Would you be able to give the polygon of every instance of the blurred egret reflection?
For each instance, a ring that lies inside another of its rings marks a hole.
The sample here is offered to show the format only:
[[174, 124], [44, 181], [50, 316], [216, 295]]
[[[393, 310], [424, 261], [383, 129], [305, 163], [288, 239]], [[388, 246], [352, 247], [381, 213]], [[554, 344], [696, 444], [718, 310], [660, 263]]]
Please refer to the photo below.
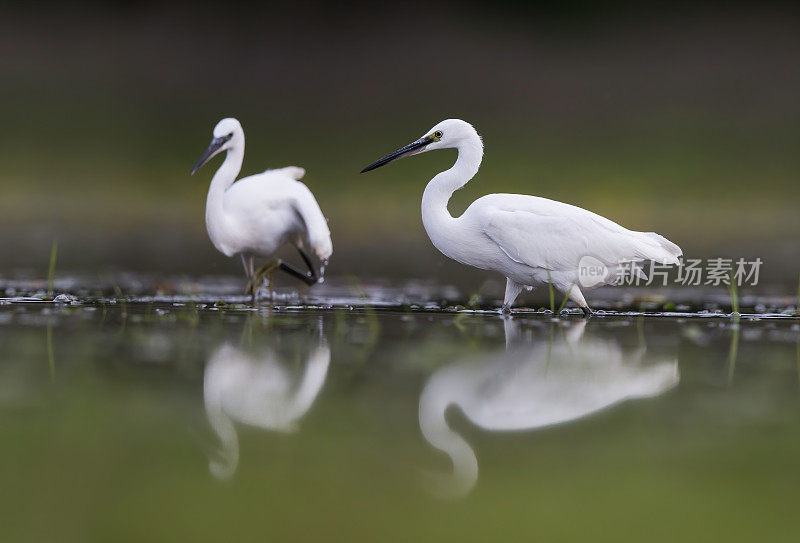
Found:
[[419, 402], [419, 423], [424, 437], [431, 445], [447, 454], [453, 462], [453, 476], [436, 476], [434, 492], [451, 498], [466, 495], [477, 482], [479, 470], [476, 453], [466, 440], [451, 428], [446, 419], [448, 408], [456, 405], [472, 423], [485, 431], [527, 431], [577, 420], [626, 400], [657, 396], [676, 386], [679, 381], [677, 356], [646, 360], [644, 347], [628, 355], [613, 338], [584, 337], [586, 322], [574, 323], [559, 340], [527, 342], [519, 340], [518, 326], [511, 318], [504, 321], [507, 344], [507, 350], [492, 355], [450, 364], [436, 371], [427, 381]]
[[310, 409], [326, 380], [331, 354], [324, 337], [320, 335], [316, 344], [307, 355], [300, 373], [293, 371], [289, 364], [273, 348], [251, 349], [235, 346], [226, 342], [213, 352], [205, 368], [203, 384], [205, 408], [208, 420], [221, 443], [219, 454], [209, 460], [209, 470], [216, 477], [225, 479], [233, 476], [238, 466], [239, 458], [239, 443], [235, 425], [239, 423], [270, 431], [283, 432], [294, 432], [300, 420]]

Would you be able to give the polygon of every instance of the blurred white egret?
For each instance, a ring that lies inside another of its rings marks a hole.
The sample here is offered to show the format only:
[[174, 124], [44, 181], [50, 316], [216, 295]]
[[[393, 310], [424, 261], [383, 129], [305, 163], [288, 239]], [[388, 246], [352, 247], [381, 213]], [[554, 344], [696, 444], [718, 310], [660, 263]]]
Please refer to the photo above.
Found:
[[[272, 289], [271, 275], [274, 270], [280, 269], [311, 285], [320, 281], [325, 264], [333, 252], [328, 224], [311, 192], [300, 180], [306, 172], [303, 168], [292, 166], [271, 170], [237, 180], [242, 165], [245, 141], [241, 124], [235, 118], [225, 118], [215, 126], [211, 143], [192, 169], [192, 174], [218, 153], [227, 151], [226, 158], [213, 177], [208, 193], [206, 209], [206, 225], [211, 241], [218, 250], [227, 256], [240, 255], [249, 281], [247, 292], [255, 298], [259, 283], [269, 274]], [[271, 257], [283, 244], [294, 244], [310, 271], [304, 272], [278, 259], [271, 260], [254, 272], [254, 257]], [[304, 249], [309, 247], [323, 263], [319, 274]]]
[[239, 444], [234, 421], [266, 430], [289, 432], [296, 430], [298, 421], [307, 413], [321, 390], [326, 379], [330, 358], [330, 351], [324, 339], [320, 338], [318, 345], [312, 349], [306, 359], [302, 374], [298, 376], [291, 361], [283, 361], [274, 350], [269, 349], [261, 353], [253, 353], [224, 343], [210, 358], [206, 366], [204, 376], [204, 402], [208, 420], [221, 442], [222, 447], [217, 457], [210, 461], [210, 472], [220, 478], [227, 478], [233, 475], [238, 465], [239, 455]]
[[573, 324], [564, 336], [565, 342], [514, 342], [515, 324], [507, 320], [505, 324], [508, 350], [492, 356], [452, 363], [438, 369], [427, 381], [419, 400], [419, 424], [424, 437], [434, 447], [450, 456], [453, 466], [453, 474], [444, 476], [433, 474], [434, 490], [444, 497], [460, 497], [470, 491], [478, 480], [478, 460], [472, 447], [462, 436], [452, 429], [446, 418], [447, 412], [456, 405], [471, 423], [485, 431], [527, 431], [577, 420], [627, 400], [657, 396], [676, 386], [680, 380], [677, 356], [667, 356], [658, 360], [643, 360], [644, 348], [627, 354], [616, 339], [583, 338], [585, 321]]
[[[612, 283], [623, 266], [634, 266], [633, 273], [642, 273], [634, 263], [651, 260], [667, 264], [677, 264], [682, 251], [679, 247], [656, 233], [631, 231], [599, 215], [575, 206], [539, 197], [513, 194], [491, 194], [475, 200], [459, 218], [451, 216], [446, 206], [454, 191], [464, 186], [478, 172], [483, 154], [482, 140], [474, 128], [462, 119], [448, 119], [437, 124], [421, 138], [367, 166], [362, 173], [382, 166], [400, 158], [436, 149], [453, 148], [458, 149], [458, 158], [451, 168], [438, 174], [428, 183], [422, 198], [422, 217], [424, 226], [435, 247], [445, 255], [463, 264], [502, 273], [507, 279], [503, 310], [508, 311], [522, 289], [552, 282], [553, 286], [580, 306], [586, 315], [591, 313], [579, 286], [593, 286]], [[582, 281], [581, 268], [588, 262], [592, 276], [590, 281]]]

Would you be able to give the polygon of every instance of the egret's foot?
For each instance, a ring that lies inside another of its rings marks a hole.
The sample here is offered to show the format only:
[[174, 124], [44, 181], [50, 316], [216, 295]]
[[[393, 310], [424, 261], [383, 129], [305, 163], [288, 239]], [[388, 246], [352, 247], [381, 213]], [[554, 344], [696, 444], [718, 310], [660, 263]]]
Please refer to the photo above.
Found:
[[285, 262], [280, 262], [280, 269], [290, 275], [310, 286], [312, 286], [320, 281], [320, 277], [311, 266], [309, 272], [304, 272]]
[[267, 272], [268, 278], [269, 296], [271, 302], [274, 302], [275, 297], [274, 280], [274, 269], [272, 269]]
[[581, 309], [583, 313], [583, 318], [588, 318], [594, 315], [594, 311], [592, 310], [587, 306], [582, 306]]
[[282, 262], [278, 259], [266, 263], [256, 270], [251, 277], [246, 290], [245, 293], [251, 295], [253, 303], [255, 300], [257, 291], [264, 279], [264, 275], [268, 275], [270, 280], [270, 288], [272, 288], [272, 273], [281, 266]]
[[507, 315], [511, 313], [511, 304], [503, 304], [501, 308], [501, 313]]
[[255, 273], [250, 276], [245, 291], [245, 295], [249, 295], [254, 296], [256, 290], [254, 287], [256, 277]]

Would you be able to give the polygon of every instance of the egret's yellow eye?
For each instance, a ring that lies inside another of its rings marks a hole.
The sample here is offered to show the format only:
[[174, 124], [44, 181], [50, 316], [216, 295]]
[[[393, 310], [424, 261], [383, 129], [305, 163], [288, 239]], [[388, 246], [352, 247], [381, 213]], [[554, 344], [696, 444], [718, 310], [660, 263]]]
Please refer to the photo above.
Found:
[[434, 132], [434, 137], [438, 140], [442, 138], [443, 134], [443, 132], [441, 131], [438, 131]]

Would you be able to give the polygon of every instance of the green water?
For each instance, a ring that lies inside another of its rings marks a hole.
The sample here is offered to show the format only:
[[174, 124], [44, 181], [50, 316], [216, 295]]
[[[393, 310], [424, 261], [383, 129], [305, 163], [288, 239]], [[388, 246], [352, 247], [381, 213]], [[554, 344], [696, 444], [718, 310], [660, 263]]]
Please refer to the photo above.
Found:
[[3, 531], [5, 541], [722, 541], [795, 541], [800, 533], [800, 343], [800, 328], [794, 319], [743, 321], [737, 326], [729, 319], [622, 318], [561, 319], [411, 312], [365, 309], [254, 311], [140, 302], [77, 307], [13, 303], [0, 306], [0, 412]]

